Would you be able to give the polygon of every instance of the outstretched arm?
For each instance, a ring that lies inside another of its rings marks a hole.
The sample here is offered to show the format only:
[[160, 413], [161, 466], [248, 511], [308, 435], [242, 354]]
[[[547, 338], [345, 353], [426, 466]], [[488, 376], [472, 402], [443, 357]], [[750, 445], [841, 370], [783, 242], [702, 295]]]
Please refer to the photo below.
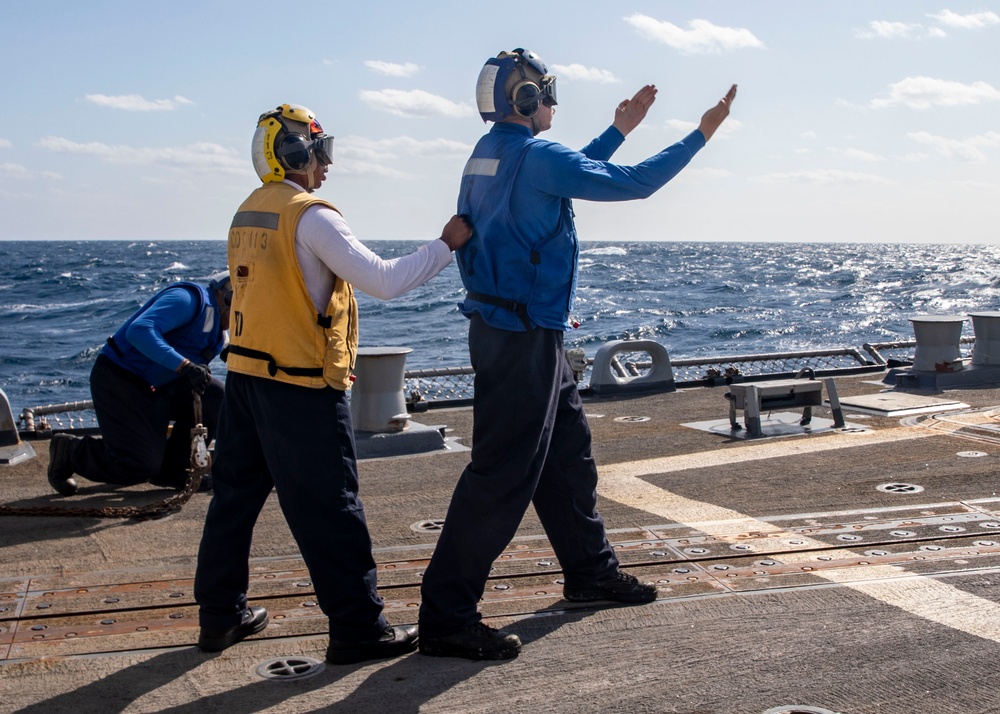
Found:
[[625, 99], [618, 105], [612, 125], [619, 130], [626, 137], [631, 131], [643, 121], [649, 108], [655, 100], [657, 90], [654, 85], [645, 85], [635, 94], [631, 100]]
[[596, 161], [608, 161], [623, 142], [625, 137], [644, 119], [649, 108], [655, 99], [657, 89], [652, 85], [645, 85], [632, 98], [623, 100], [616, 109], [613, 124], [579, 152]]
[[704, 113], [700, 123], [699, 129], [705, 137], [706, 142], [710, 139], [729, 114], [731, 105], [737, 93], [737, 85], [734, 84], [723, 98], [713, 107]]

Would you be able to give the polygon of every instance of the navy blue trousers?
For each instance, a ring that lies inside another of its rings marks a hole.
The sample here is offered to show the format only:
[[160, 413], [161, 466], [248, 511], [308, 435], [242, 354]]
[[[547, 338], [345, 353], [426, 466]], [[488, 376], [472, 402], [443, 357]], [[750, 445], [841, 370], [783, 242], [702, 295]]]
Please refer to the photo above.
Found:
[[[154, 390], [101, 354], [91, 370], [90, 387], [102, 438], [87, 436], [73, 443], [72, 461], [74, 472], [92, 481], [124, 485], [138, 484], [153, 480], [159, 485], [179, 487], [185, 483], [190, 462], [191, 429], [194, 425], [191, 388], [187, 380], [182, 378]], [[202, 423], [207, 428], [209, 441], [214, 437], [223, 398], [223, 383], [214, 377], [202, 396]], [[174, 425], [171, 436], [167, 438], [168, 425], [173, 420]]]
[[214, 489], [200, 544], [195, 582], [195, 594], [201, 627], [220, 631], [239, 624], [247, 603], [250, 551], [254, 525], [273, 487], [283, 513], [308, 568], [319, 605], [329, 619], [331, 639], [354, 641], [376, 637], [386, 626], [382, 601], [377, 592], [375, 564], [363, 506], [360, 500], [353, 430], [346, 393], [330, 388], [315, 389], [229, 372], [212, 470]]
[[420, 626], [424, 636], [441, 636], [481, 620], [478, 608], [492, 563], [510, 542], [531, 502], [534, 506], [569, 584], [585, 583], [614, 572], [619, 564], [606, 537], [604, 523], [596, 508], [597, 469], [591, 453], [591, 434], [569, 364], [565, 358], [562, 332], [538, 328], [524, 332], [495, 329], [475, 315], [470, 322], [469, 343], [475, 378], [473, 441], [471, 461], [458, 480], [435, 552], [423, 578]]

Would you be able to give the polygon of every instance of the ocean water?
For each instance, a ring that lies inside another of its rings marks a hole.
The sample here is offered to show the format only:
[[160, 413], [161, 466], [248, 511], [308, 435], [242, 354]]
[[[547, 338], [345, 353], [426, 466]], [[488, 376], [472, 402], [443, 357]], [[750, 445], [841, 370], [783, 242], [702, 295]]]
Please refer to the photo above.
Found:
[[[581, 326], [567, 333], [567, 345], [583, 347], [590, 358], [608, 339], [651, 338], [665, 345], [673, 359], [848, 347], [914, 338], [908, 317], [920, 314], [964, 314], [971, 311], [1000, 309], [1000, 245], [953, 245], [733, 243], [662, 242], [652, 243], [586, 242], [581, 247], [579, 288], [574, 316]], [[206, 283], [209, 275], [226, 266], [225, 241], [122, 242], [118, 241], [0, 241], [0, 384], [17, 414], [26, 406], [89, 399], [88, 373], [105, 339], [154, 292], [180, 279]], [[414, 348], [406, 363], [410, 369], [467, 365], [466, 322], [456, 307], [464, 292], [454, 263], [431, 282], [394, 301], [382, 302], [359, 293], [361, 346], [404, 346]], [[383, 258], [400, 257], [419, 246], [407, 241], [375, 242], [368, 245]], [[224, 374], [225, 366], [217, 360], [212, 366], [214, 373]], [[972, 336], [971, 320], [963, 333]]]

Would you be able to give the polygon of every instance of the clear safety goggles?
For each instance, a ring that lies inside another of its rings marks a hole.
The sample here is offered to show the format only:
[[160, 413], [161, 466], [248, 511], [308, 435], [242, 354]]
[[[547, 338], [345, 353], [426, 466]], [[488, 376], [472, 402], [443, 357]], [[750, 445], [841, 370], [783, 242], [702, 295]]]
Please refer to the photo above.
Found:
[[[550, 107], [557, 104], [556, 87], [556, 77], [547, 73], [547, 67], [538, 55], [531, 51], [527, 51], [522, 48], [518, 48], [513, 51], [518, 57], [520, 61], [529, 66], [541, 77], [539, 81], [540, 88], [541, 100], [545, 105]], [[523, 67], [519, 67], [522, 79], [526, 78]]]
[[319, 161], [326, 165], [332, 164], [333, 146], [334, 136], [325, 134], [320, 134], [313, 137], [310, 143], [311, 147]]
[[545, 105], [550, 107], [557, 105], [556, 90], [556, 77], [553, 75], [544, 75], [540, 81], [540, 93], [542, 96], [541, 100]]

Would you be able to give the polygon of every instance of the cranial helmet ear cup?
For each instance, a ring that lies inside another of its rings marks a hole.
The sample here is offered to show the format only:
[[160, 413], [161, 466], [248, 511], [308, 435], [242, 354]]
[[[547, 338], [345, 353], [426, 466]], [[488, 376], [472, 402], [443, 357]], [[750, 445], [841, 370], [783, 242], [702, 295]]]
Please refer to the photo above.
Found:
[[539, 109], [541, 102], [540, 96], [541, 90], [537, 84], [529, 80], [522, 80], [513, 86], [511, 93], [511, 103], [516, 113], [521, 116], [528, 118], [532, 117]]
[[297, 172], [303, 170], [309, 165], [311, 157], [309, 149], [309, 143], [303, 135], [296, 133], [288, 133], [280, 141], [275, 153], [280, 162], [290, 171]]

